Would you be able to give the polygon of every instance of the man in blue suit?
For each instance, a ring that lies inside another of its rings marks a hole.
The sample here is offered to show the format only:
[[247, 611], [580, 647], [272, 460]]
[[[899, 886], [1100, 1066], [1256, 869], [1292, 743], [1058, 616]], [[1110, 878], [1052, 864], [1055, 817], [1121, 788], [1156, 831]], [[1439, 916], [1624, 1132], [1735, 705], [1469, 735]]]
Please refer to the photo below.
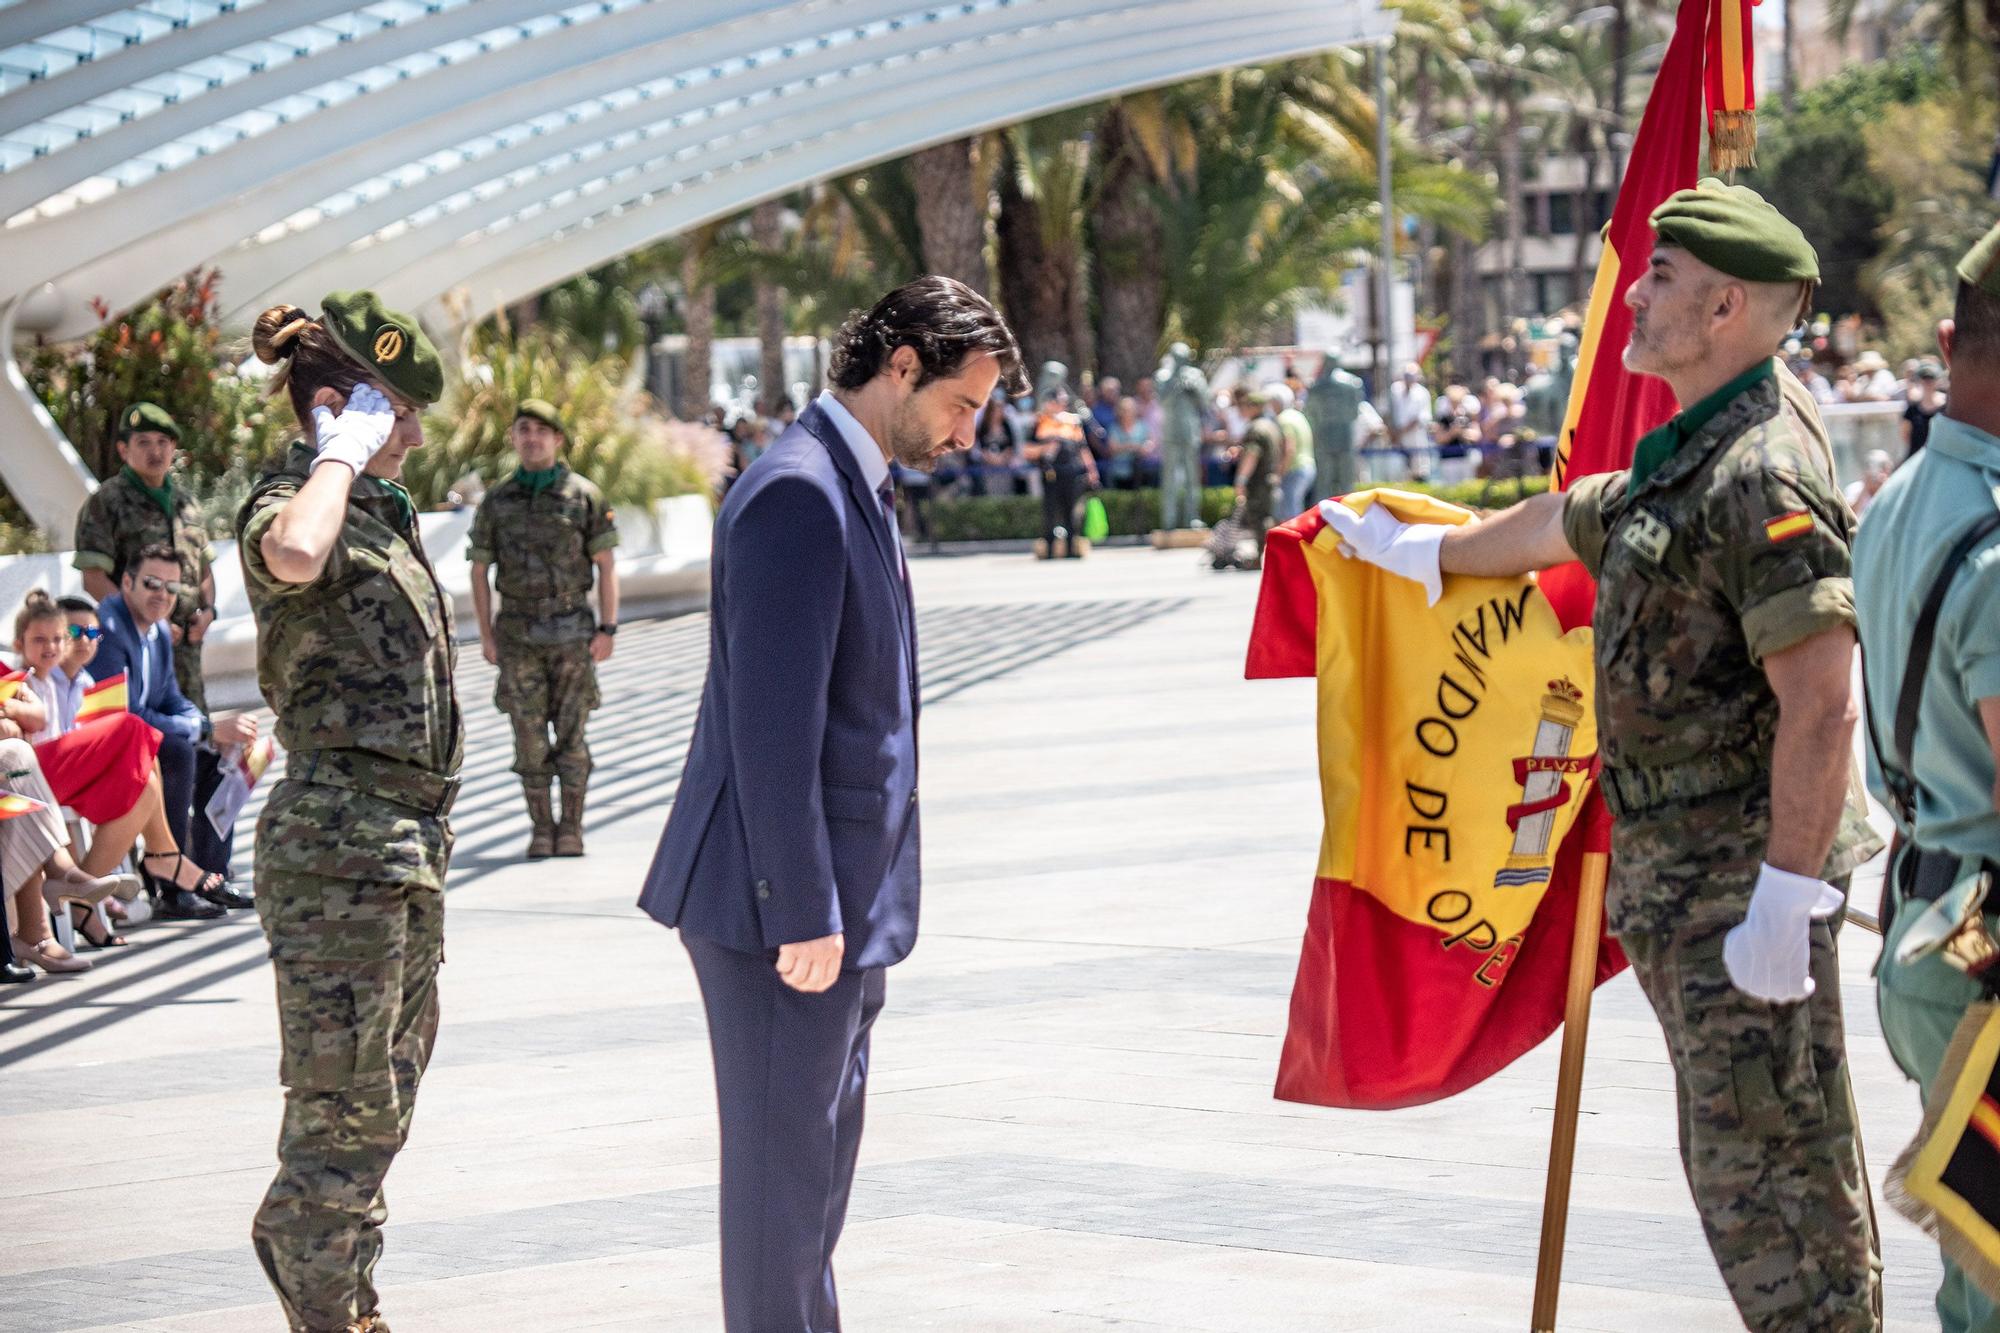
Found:
[[723, 1302], [728, 1333], [836, 1333], [840, 1323], [830, 1258], [843, 1225], [862, 1126], [870, 1028], [884, 1001], [884, 969], [909, 954], [917, 933], [919, 882], [916, 629], [890, 483], [890, 463], [928, 473], [944, 455], [971, 447], [975, 417], [1002, 375], [1019, 387], [1019, 356], [1012, 335], [989, 303], [963, 284], [933, 275], [903, 286], [845, 324], [830, 362], [831, 385], [733, 485], [716, 521], [712, 560], [711, 655], [704, 696], [675, 803], [639, 905], [683, 934], [708, 1015], [720, 1106]]
[[161, 733], [162, 740], [158, 755], [165, 815], [170, 831], [189, 859], [214, 874], [204, 876], [197, 890], [177, 886], [170, 875], [156, 879], [156, 912], [166, 919], [205, 919], [221, 915], [223, 909], [253, 906], [254, 901], [221, 883], [228, 864], [227, 842], [217, 837], [204, 811], [222, 776], [213, 749], [256, 740], [256, 719], [243, 715], [226, 715], [212, 719], [186, 698], [176, 680], [169, 620], [180, 589], [181, 567], [177, 553], [167, 544], [145, 546], [121, 574], [120, 591], [97, 604], [102, 636], [90, 668], [93, 679], [101, 681], [125, 673], [129, 709]]

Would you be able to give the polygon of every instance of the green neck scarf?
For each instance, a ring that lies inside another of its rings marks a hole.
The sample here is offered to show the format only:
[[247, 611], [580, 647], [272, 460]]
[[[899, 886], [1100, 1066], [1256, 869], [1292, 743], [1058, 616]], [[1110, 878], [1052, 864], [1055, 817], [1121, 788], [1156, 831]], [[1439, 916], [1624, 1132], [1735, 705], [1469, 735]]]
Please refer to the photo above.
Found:
[[1635, 494], [1653, 474], [1679, 452], [1710, 420], [1741, 395], [1773, 375], [1775, 362], [1765, 357], [1755, 365], [1643, 437], [1636, 446], [1629, 474], [1628, 497]]
[[149, 485], [128, 464], [121, 468], [122, 476], [134, 487], [150, 499], [170, 518], [174, 515], [174, 490], [171, 475], [166, 478], [163, 486], [155, 488]]
[[514, 480], [523, 486], [532, 494], [539, 494], [557, 482], [566, 470], [560, 462], [546, 470], [531, 471], [519, 466], [514, 474]]
[[375, 478], [397, 505], [404, 527], [408, 528], [413, 524], [415, 513], [413, 500], [406, 489], [397, 481], [384, 478]]

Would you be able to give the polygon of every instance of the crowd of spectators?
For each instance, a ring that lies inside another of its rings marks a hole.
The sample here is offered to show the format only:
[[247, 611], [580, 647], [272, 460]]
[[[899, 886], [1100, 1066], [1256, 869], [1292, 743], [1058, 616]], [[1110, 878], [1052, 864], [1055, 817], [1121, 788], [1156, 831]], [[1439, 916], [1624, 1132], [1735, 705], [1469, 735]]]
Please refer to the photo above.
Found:
[[118, 928], [140, 914], [135, 906], [146, 894], [146, 916], [205, 921], [254, 903], [229, 883], [229, 838], [197, 804], [197, 770], [258, 739], [257, 721], [249, 715], [206, 713], [186, 698], [175, 679], [173, 635], [167, 621], [180, 590], [181, 564], [172, 547], [145, 547], [117, 576], [118, 591], [103, 600], [30, 591], [14, 617], [12, 647], [18, 669], [8, 674], [0, 702], [0, 793], [17, 813], [0, 820], [0, 891], [4, 891], [7, 929], [0, 943], [0, 971], [9, 982], [30, 980], [32, 965], [52, 974], [86, 971], [92, 963], [59, 942], [56, 925], [65, 920], [79, 949], [109, 949], [127, 944]]

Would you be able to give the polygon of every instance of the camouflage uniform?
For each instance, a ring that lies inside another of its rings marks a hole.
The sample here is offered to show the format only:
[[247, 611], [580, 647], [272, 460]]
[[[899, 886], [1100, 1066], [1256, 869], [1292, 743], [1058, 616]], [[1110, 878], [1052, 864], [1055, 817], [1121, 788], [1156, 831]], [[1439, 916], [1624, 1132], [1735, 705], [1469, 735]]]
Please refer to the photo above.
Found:
[[515, 740], [515, 768], [528, 792], [547, 792], [554, 777], [562, 779], [566, 816], [574, 790], [578, 812], [592, 766], [585, 735], [588, 714], [601, 703], [595, 669], [589, 650], [597, 621], [589, 600], [595, 573], [593, 558], [619, 544], [614, 515], [593, 483], [558, 463], [555, 478], [539, 486], [519, 472], [492, 488], [482, 500], [472, 525], [467, 556], [471, 562], [494, 565], [500, 604], [495, 620], [498, 666], [494, 703], [512, 722]]
[[453, 685], [452, 612], [423, 551], [407, 497], [391, 484], [363, 475], [354, 484], [346, 521], [321, 577], [309, 585], [286, 584], [269, 573], [259, 546], [279, 510], [306, 481], [316, 452], [303, 442], [255, 488], [237, 520], [247, 587], [257, 622], [260, 687], [277, 715], [277, 734], [289, 752], [287, 778], [273, 790], [257, 829], [257, 905], [276, 973], [286, 1104], [279, 1145], [280, 1169], [253, 1222], [253, 1244], [295, 1330], [338, 1329], [375, 1312], [373, 1269], [382, 1249], [383, 1179], [409, 1131], [415, 1094], [438, 1027], [437, 969], [443, 958], [443, 887], [452, 837], [446, 821], [463, 753], [463, 727]]
[[1241, 447], [1244, 454], [1256, 453], [1257, 457], [1245, 486], [1244, 525], [1262, 551], [1266, 530], [1273, 524], [1275, 493], [1278, 483], [1277, 468], [1283, 448], [1283, 436], [1279, 423], [1268, 417], [1260, 416], [1249, 422]]
[[[185, 633], [202, 605], [201, 583], [210, 573], [214, 552], [194, 498], [168, 478], [163, 500], [150, 491], [132, 469], [126, 467], [100, 484], [83, 506], [77, 519], [73, 567], [79, 570], [100, 570], [116, 582], [141, 549], [156, 542], [174, 547], [180, 557], [182, 589], [168, 620]], [[180, 646], [174, 654], [176, 678], [184, 695], [206, 714], [207, 709], [200, 651]]]
[[[1713, 1252], [1745, 1322], [1753, 1330], [1871, 1330], [1881, 1327], [1879, 1253], [1845, 1061], [1834, 921], [1811, 924], [1812, 999], [1772, 1006], [1734, 988], [1722, 963], [1723, 934], [1743, 920], [1770, 834], [1770, 766], [1778, 711], [1761, 659], [1854, 618], [1849, 549], [1854, 519], [1817, 457], [1811, 422], [1765, 365], [1675, 419], [1681, 447], [1629, 496], [1627, 471], [1586, 477], [1570, 487], [1564, 517], [1567, 540], [1599, 582], [1594, 621], [1604, 796], [1615, 817], [1607, 916], [1664, 1028], [1676, 1074], [1682, 1160]], [[1822, 876], [1837, 885], [1878, 847], [1858, 799], [1851, 799]]]

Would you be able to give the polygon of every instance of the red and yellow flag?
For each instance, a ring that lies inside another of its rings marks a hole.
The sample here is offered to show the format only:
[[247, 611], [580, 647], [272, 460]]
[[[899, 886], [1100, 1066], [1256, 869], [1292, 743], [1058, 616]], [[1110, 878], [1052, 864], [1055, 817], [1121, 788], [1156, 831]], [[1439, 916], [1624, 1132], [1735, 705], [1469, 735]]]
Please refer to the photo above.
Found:
[[0, 672], [0, 703], [12, 697], [23, 687], [27, 674], [25, 669]]
[[[1593, 788], [1595, 741], [1589, 632], [1595, 586], [1578, 564], [1544, 572], [1538, 581], [1453, 578], [1435, 609], [1416, 585], [1341, 556], [1317, 509], [1270, 533], [1246, 673], [1251, 678], [1315, 675], [1319, 682], [1320, 760], [1326, 823], [1277, 1084], [1280, 1099], [1382, 1109], [1434, 1101], [1484, 1080], [1542, 1041], [1561, 1024], [1584, 856], [1609, 852], [1609, 822]], [[1698, 178], [1712, 5], [1746, 15], [1747, 0], [1682, 0], [1675, 33], [1652, 91], [1607, 232], [1555, 465], [1554, 484], [1628, 465], [1637, 439], [1677, 409], [1665, 382], [1630, 375], [1621, 363], [1632, 325], [1624, 294], [1651, 261], [1653, 209]], [[1449, 506], [1391, 494], [1382, 499], [1408, 521], [1463, 521]], [[1623, 954], [1607, 935], [1597, 955], [1598, 982], [1624, 968]], [[1737, 82], [1724, 81], [1724, 95], [1748, 95], [1747, 41]]]
[[126, 673], [122, 672], [96, 683], [86, 690], [78, 706], [76, 721], [82, 723], [107, 714], [129, 711], [129, 704]]
[[43, 804], [29, 797], [0, 791], [0, 821], [32, 813], [44, 808]]

